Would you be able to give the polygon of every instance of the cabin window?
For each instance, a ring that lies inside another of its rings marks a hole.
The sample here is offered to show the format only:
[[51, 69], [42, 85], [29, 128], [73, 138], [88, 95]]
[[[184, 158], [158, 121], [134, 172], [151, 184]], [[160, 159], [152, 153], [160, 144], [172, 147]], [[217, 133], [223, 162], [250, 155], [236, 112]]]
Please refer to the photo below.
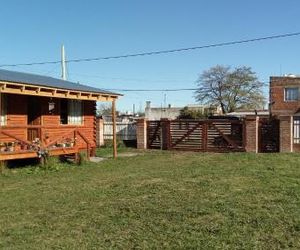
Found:
[[82, 106], [82, 102], [78, 100], [73, 100], [61, 99], [60, 106], [60, 120], [61, 124], [77, 125], [81, 125], [83, 120], [82, 115], [83, 111], [82, 113], [83, 108]]
[[61, 99], [60, 102], [60, 123], [63, 124], [68, 124], [68, 100], [64, 99]]
[[296, 116], [294, 117], [293, 128], [293, 138], [294, 144], [300, 144], [300, 116]]
[[0, 125], [3, 126], [7, 124], [7, 96], [2, 94], [2, 96], [0, 93], [1, 97], [1, 110]]
[[299, 88], [297, 87], [287, 87], [289, 88], [285, 88], [285, 101], [295, 101], [299, 100]]
[[82, 102], [78, 100], [69, 100], [68, 105], [68, 124], [77, 125], [81, 125], [82, 123]]

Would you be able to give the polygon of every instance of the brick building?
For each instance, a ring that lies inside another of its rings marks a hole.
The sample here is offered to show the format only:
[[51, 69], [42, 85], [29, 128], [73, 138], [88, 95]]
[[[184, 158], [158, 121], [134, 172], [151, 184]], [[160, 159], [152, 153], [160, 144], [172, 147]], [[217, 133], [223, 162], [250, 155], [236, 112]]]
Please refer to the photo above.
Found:
[[279, 119], [280, 123], [280, 152], [300, 152], [300, 76], [288, 75], [290, 76], [276, 77], [270, 77], [270, 110], [272, 115]]

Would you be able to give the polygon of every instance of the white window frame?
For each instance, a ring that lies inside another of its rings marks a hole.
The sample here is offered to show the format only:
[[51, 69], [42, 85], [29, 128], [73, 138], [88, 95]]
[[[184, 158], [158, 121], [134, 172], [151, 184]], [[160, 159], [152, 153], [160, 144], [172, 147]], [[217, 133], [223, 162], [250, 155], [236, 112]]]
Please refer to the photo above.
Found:
[[293, 143], [296, 144], [300, 144], [300, 116], [294, 116], [293, 119]]
[[[285, 87], [284, 90], [284, 101], [288, 102], [299, 101], [299, 87]], [[291, 90], [289, 91], [293, 90], [297, 91], [297, 98], [293, 99], [288, 99], [287, 96], [288, 98], [287, 93], [287, 91]]]
[[7, 95], [0, 93], [1, 107], [0, 124], [0, 126], [4, 126], [7, 125]]
[[68, 125], [83, 125], [83, 102], [80, 100], [68, 100]]

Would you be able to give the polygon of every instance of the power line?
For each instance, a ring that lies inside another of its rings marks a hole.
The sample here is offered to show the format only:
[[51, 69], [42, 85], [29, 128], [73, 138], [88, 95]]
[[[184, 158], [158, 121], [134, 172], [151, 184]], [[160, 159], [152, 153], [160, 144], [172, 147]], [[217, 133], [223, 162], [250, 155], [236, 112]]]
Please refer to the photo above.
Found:
[[[248, 39], [244, 40], [240, 40], [211, 44], [192, 47], [175, 49], [155, 51], [145, 52], [133, 54], [129, 54], [113, 56], [102, 57], [75, 59], [66, 60], [67, 63], [71, 63], [87, 62], [104, 60], [115, 59], [127, 58], [132, 57], [147, 56], [165, 54], [171, 53], [188, 51], [202, 49], [226, 46], [254, 42], [283, 38], [291, 37], [300, 35], [300, 32], [297, 32], [293, 33], [289, 33], [270, 36], [261, 37]], [[57, 64], [62, 62], [59, 60], [57, 61], [32, 62], [30, 63], [8, 64], [4, 64], [0, 65], [0, 67], [5, 67], [26, 66], [38, 65], [53, 64]]]
[[[182, 83], [187, 80], [185, 79], [184, 80], [172, 79], [161, 79], [153, 80], [137, 78], [118, 77], [109, 77], [97, 75], [82, 74], [78, 73], [74, 72], [76, 73], [72, 73], [72, 75], [87, 77], [92, 78], [106, 79], [113, 80], [131, 81], [140, 82], [158, 83], [172, 83], [176, 82], [178, 83]], [[188, 80], [189, 81], [194, 81], [192, 80]]]
[[[195, 91], [199, 89], [200, 88], [179, 88], [169, 89], [171, 88], [163, 89], [127, 89], [109, 88], [110, 89], [105, 88], [102, 90], [112, 91], [129, 92], [169, 92], [186, 91]], [[266, 86], [271, 82], [267, 81], [264, 81], [260, 82], [263, 86]]]

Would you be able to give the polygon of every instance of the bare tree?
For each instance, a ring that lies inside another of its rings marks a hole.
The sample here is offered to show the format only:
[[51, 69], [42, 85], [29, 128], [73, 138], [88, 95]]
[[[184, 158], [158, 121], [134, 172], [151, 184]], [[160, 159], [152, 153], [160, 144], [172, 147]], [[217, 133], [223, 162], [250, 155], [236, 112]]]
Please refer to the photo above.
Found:
[[102, 115], [100, 116], [107, 115], [111, 115], [112, 113], [112, 108], [111, 104], [103, 104], [103, 103], [99, 105], [97, 109], [97, 115]]
[[262, 91], [263, 83], [260, 82], [255, 74], [250, 67], [239, 67], [231, 70], [229, 66], [223, 66], [217, 65], [202, 73], [197, 81], [198, 89], [195, 93], [196, 100], [201, 103], [217, 106], [220, 106], [224, 114], [230, 112], [243, 108], [251, 108], [255, 109], [263, 107], [265, 100]]

